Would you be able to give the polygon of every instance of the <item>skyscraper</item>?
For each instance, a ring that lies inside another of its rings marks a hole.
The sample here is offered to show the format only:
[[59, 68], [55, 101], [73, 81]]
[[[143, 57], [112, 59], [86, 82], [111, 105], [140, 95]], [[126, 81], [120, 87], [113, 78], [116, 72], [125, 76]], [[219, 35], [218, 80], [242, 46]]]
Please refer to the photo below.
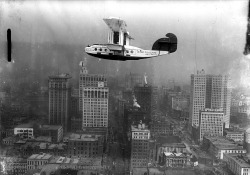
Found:
[[199, 141], [201, 141], [203, 140], [203, 136], [212, 136], [216, 137], [219, 136], [223, 136], [223, 120], [224, 114], [222, 109], [214, 109], [216, 110], [206, 108], [206, 109], [200, 112], [199, 121]]
[[69, 81], [68, 81], [71, 77], [67, 74], [60, 74], [62, 75], [49, 76], [49, 124], [56, 125], [62, 125], [65, 132], [69, 129], [69, 108], [70, 92]]
[[110, 88], [101, 86], [102, 87], [83, 87], [83, 124], [83, 128], [90, 127], [108, 127], [108, 103], [109, 89]]
[[[103, 85], [105, 88], [107, 85], [107, 81], [106, 77], [103, 76], [105, 75], [97, 74], [89, 74], [87, 69], [86, 66], [86, 62], [82, 61], [84, 62], [79, 63], [81, 64], [81, 67], [79, 79], [79, 98], [80, 96], [79, 103], [79, 109], [81, 113], [83, 109], [83, 87], [97, 87]], [[101, 82], [103, 83], [100, 83]]]
[[135, 126], [131, 125], [131, 170], [133, 170], [133, 168], [140, 167], [144, 167], [144, 168], [148, 166], [149, 147], [150, 131], [146, 125], [144, 124], [138, 124], [138, 126]]
[[204, 110], [205, 108], [218, 109], [223, 109], [224, 116], [223, 120], [226, 128], [229, 128], [230, 118], [231, 93], [231, 84], [230, 77], [227, 75], [215, 75], [205, 74], [204, 70], [200, 71], [198, 71], [196, 75], [192, 74], [191, 77], [191, 85], [190, 108], [190, 128], [194, 125], [199, 126], [199, 114], [200, 110]]

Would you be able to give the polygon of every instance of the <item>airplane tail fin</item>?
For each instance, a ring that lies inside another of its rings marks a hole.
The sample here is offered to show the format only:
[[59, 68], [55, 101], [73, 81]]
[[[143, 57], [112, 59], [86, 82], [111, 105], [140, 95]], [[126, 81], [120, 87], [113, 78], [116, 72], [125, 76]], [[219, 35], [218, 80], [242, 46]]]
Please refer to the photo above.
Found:
[[170, 53], [175, 52], [177, 49], [177, 38], [174, 34], [170, 33], [168, 33], [165, 38], [161, 38], [159, 39], [153, 44], [152, 49], [152, 50], [167, 51]]

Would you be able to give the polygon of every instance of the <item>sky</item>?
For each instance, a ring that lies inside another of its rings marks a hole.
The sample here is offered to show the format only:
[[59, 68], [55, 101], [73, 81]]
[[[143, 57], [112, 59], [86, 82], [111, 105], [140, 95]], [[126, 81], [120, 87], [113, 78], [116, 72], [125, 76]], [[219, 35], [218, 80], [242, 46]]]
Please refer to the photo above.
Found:
[[[154, 77], [156, 83], [161, 84], [165, 84], [168, 79], [174, 79], [178, 82], [190, 83], [190, 75], [194, 73], [198, 70], [204, 69], [208, 74], [230, 74], [232, 78], [232, 86], [240, 85], [249, 86], [250, 74], [250, 58], [243, 55], [246, 38], [248, 7], [248, 0], [226, 1], [219, 0], [193, 1], [162, 1], [59, 1], [31, 1], [19, 0], [16, 1], [1, 1], [0, 4], [0, 74], [13, 73], [17, 66], [27, 66], [28, 71], [36, 71], [41, 79], [46, 79], [46, 76], [56, 70], [65, 71], [76, 77], [79, 71], [77, 69], [79, 62], [85, 58], [88, 60], [88, 65], [93, 72], [98, 72], [99, 68], [105, 66], [105, 71], [113, 69], [113, 73], [122, 74], [131, 72], [146, 73]], [[120, 62], [116, 61], [99, 60], [84, 53], [84, 49], [88, 44], [103, 43], [107, 43], [107, 36], [108, 28], [102, 19], [110, 16], [115, 17], [119, 17], [127, 22], [127, 29], [133, 38], [131, 45], [146, 49], [151, 49], [154, 42], [168, 33], [174, 33], [178, 39], [178, 47], [176, 52], [171, 54], [145, 60]], [[6, 32], [9, 27], [12, 31], [13, 51], [13, 58], [16, 63], [7, 63], [5, 51], [6, 37]], [[26, 43], [32, 49], [26, 54], [19, 51]], [[53, 51], [49, 50], [53, 47]], [[45, 59], [43, 55], [47, 55]], [[25, 62], [29, 59], [29, 63]], [[46, 46], [50, 44], [51, 47]]]

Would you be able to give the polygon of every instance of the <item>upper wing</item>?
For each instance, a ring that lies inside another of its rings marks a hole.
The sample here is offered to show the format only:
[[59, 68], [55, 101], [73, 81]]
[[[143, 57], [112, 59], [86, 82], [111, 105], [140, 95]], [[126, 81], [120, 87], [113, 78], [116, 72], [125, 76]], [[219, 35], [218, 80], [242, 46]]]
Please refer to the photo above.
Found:
[[110, 29], [115, 32], [119, 32], [120, 30], [120, 29], [125, 33], [127, 33], [126, 26], [127, 28], [127, 25], [125, 21], [119, 18], [113, 17], [108, 17], [110, 18], [105, 18], [103, 19]]

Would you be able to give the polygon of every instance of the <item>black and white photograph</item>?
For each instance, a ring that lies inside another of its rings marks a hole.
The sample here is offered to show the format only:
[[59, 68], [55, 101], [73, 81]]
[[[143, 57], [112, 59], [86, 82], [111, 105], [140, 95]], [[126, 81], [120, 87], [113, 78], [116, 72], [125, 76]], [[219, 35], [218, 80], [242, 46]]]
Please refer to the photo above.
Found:
[[0, 175], [250, 175], [250, 1], [243, 0], [95, 0], [0, 0]]

